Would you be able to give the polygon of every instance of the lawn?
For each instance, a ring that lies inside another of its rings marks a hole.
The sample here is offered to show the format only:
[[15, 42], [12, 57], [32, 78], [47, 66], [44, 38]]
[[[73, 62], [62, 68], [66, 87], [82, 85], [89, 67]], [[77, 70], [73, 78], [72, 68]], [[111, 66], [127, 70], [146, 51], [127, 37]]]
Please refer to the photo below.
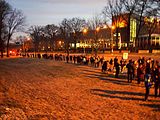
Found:
[[52, 120], [56, 119], [61, 120], [80, 120], [78, 119], [87, 120], [159, 120], [160, 116], [160, 98], [154, 98], [154, 88], [151, 88], [151, 94], [148, 101], [144, 101], [144, 97], [145, 89], [142, 82], [141, 85], [137, 85], [137, 81], [133, 81], [133, 83], [127, 83], [127, 79], [123, 77], [121, 78], [116, 78], [111, 74], [106, 74], [101, 72], [100, 68], [95, 68], [90, 66], [76, 65], [72, 63], [68, 63], [51, 60], [40, 59], [26, 58], [15, 58], [11, 59], [1, 59], [0, 62], [0, 120], [10, 119], [21, 120]]

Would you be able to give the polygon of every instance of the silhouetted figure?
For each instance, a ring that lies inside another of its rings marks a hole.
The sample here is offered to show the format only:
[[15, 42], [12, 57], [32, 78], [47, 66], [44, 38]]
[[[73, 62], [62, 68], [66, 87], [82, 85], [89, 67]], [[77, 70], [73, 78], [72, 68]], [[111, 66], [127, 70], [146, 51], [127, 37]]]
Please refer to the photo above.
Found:
[[39, 53], [38, 56], [39, 60], [41, 57], [41, 55]]
[[67, 54], [66, 58], [67, 64], [69, 61], [69, 56]]
[[140, 64], [137, 69], [137, 78], [138, 80], [137, 81], [139, 85], [140, 83], [144, 78], [143, 67], [143, 66], [144, 65]]
[[149, 99], [148, 98], [151, 86], [152, 86], [151, 79], [151, 75], [150, 74], [146, 74], [145, 77], [145, 86], [146, 90], [145, 95], [145, 101]]
[[70, 61], [72, 64], [72, 56], [70, 56]]
[[113, 59], [111, 58], [109, 62], [110, 68], [109, 66], [109, 71], [112, 71], [113, 67]]
[[118, 60], [117, 55], [114, 59], [114, 66], [115, 68], [118, 62]]
[[76, 56], [74, 54], [73, 59], [75, 65], [76, 62]]
[[155, 70], [155, 82], [154, 80], [155, 84], [155, 97], [157, 97], [158, 95], [158, 90], [159, 88], [159, 98], [160, 96], [160, 62]]
[[104, 57], [101, 57], [100, 60], [101, 65], [103, 65]]
[[131, 83], [133, 79], [134, 70], [133, 65], [133, 64], [132, 60], [129, 60], [129, 63], [126, 65], [128, 78], [128, 82]]
[[104, 61], [104, 62], [102, 66], [102, 72], [106, 72], [107, 70], [107, 61]]
[[120, 66], [118, 62], [117, 62], [115, 66], [116, 70], [116, 72], [115, 77], [118, 78], [120, 70]]

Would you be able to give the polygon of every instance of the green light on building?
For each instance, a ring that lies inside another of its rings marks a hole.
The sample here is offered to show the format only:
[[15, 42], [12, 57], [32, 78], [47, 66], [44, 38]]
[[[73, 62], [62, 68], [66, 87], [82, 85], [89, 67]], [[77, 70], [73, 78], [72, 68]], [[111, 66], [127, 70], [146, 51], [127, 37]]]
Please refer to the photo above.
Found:
[[136, 21], [136, 19], [131, 18], [130, 23], [130, 42], [131, 42], [135, 43], [136, 33], [137, 26]]

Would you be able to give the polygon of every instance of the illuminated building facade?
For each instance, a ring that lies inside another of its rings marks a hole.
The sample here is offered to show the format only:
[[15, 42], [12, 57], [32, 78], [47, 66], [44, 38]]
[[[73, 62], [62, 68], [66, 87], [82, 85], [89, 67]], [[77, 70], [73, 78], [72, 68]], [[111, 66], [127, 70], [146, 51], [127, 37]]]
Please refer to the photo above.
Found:
[[[112, 27], [113, 25], [115, 29], [113, 31], [113, 43], [114, 49], [127, 49], [133, 47], [135, 47], [135, 42], [137, 27], [136, 15], [132, 15], [129, 20], [128, 18], [129, 17], [128, 14], [124, 14], [121, 16], [117, 16], [112, 18]], [[129, 21], [129, 24], [128, 22]]]
[[[116, 27], [115, 28], [113, 32], [113, 43], [114, 49], [128, 49], [132, 51], [134, 48], [134, 50], [139, 49], [151, 49], [149, 48], [156, 49], [160, 49], [160, 24], [159, 20], [151, 18], [147, 18], [149, 19], [147, 21], [145, 17], [142, 18], [144, 19], [142, 23], [142, 27], [140, 29], [139, 34], [136, 40], [136, 36], [138, 32], [139, 27], [139, 23], [137, 20], [138, 16], [134, 14], [131, 16], [127, 15], [129, 14], [124, 14], [124, 15], [112, 18], [112, 26]], [[130, 20], [129, 18], [130, 16]], [[129, 20], [129, 24], [128, 22]]]
[[98, 31], [94, 30], [89, 30], [85, 33], [81, 32], [74, 35], [78, 36], [76, 41], [76, 45], [74, 39], [71, 39], [72, 38], [74, 37], [71, 37], [70, 39], [70, 43], [69, 42], [70, 49], [72, 49], [76, 48], [77, 50], [77, 52], [83, 52], [84, 50], [84, 49], [89, 52], [91, 52], [93, 48], [94, 49], [98, 49], [100, 51], [110, 50], [111, 46], [111, 29], [109, 28], [100, 28]]

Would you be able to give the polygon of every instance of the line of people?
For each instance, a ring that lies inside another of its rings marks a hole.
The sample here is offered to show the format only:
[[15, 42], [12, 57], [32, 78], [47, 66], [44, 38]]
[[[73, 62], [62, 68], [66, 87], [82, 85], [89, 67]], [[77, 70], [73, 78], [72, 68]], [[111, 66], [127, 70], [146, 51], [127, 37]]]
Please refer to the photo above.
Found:
[[[101, 65], [102, 69], [101, 68], [102, 72], [115, 72], [115, 77], [118, 78], [120, 73], [123, 73], [126, 69], [128, 83], [132, 83], [133, 79], [137, 81], [137, 84], [139, 84], [142, 82], [144, 83], [146, 90], [145, 96], [145, 100], [147, 100], [149, 95], [150, 89], [153, 85], [154, 86], [155, 92], [155, 97], [159, 96], [160, 98], [160, 62], [158, 61], [156, 61], [150, 58], [149, 59], [141, 58], [137, 59], [139, 60], [133, 61], [132, 59], [127, 62], [127, 61], [122, 58], [121, 60], [118, 60], [118, 56], [113, 59], [112, 58], [109, 60], [105, 60], [103, 56], [102, 57], [96, 56], [75, 55], [70, 55], [54, 54], [56, 55], [50, 54], [41, 54], [43, 55], [37, 54], [38, 58], [53, 59], [56, 61], [66, 61], [67, 63], [71, 62], [70, 63], [78, 64], [89, 65], [89, 63], [92, 67], [99, 68]], [[30, 56], [28, 55], [27, 55], [28, 57]], [[31, 57], [33, 56], [32, 54]]]
[[[133, 79], [137, 81], [137, 84], [141, 84], [139, 83], [143, 82], [146, 89], [145, 96], [145, 100], [147, 100], [149, 95], [150, 89], [153, 86], [155, 90], [155, 97], [159, 96], [160, 98], [160, 62], [158, 61], [156, 61], [150, 58], [149, 59], [145, 59], [144, 57], [134, 61], [135, 60], [130, 59], [128, 62], [122, 58], [121, 60], [118, 60], [118, 56], [113, 59], [112, 58], [109, 60], [105, 60], [103, 56], [101, 57], [97, 56], [99, 57], [91, 56], [92, 57], [86, 56], [75, 56], [74, 54], [73, 59], [74, 63], [86, 64], [87, 66], [90, 62], [91, 66], [98, 68], [100, 67], [98, 66], [102, 66], [102, 72], [108, 72], [106, 71], [114, 72], [115, 70], [115, 78], [118, 78], [120, 73], [123, 73], [125, 70], [126, 68], [127, 72], [127, 77], [128, 83], [132, 83]], [[72, 59], [67, 59], [70, 60], [72, 63]]]
[[[115, 76], [117, 79], [120, 72], [120, 71], [123, 72], [123, 69], [126, 68], [127, 68], [127, 77], [128, 83], [132, 83], [133, 80], [137, 80], [137, 84], [140, 84], [143, 80], [146, 89], [145, 96], [145, 100], [147, 100], [149, 95], [150, 89], [153, 86], [155, 90], [155, 97], [159, 96], [160, 97], [160, 62], [158, 61], [156, 61], [150, 58], [148, 59], [143, 58], [139, 58], [137, 61], [133, 61], [132, 59], [127, 63], [123, 58], [120, 60], [120, 64], [117, 57], [115, 57], [113, 61], [112, 58], [109, 62], [109, 64], [112, 66], [113, 64], [113, 69], [115, 69]], [[107, 65], [108, 61], [105, 61], [103, 65], [102, 66], [102, 72], [107, 70]], [[111, 71], [112, 67], [111, 67], [110, 66], [109, 71]], [[158, 94], [159, 92], [159, 95]]]

